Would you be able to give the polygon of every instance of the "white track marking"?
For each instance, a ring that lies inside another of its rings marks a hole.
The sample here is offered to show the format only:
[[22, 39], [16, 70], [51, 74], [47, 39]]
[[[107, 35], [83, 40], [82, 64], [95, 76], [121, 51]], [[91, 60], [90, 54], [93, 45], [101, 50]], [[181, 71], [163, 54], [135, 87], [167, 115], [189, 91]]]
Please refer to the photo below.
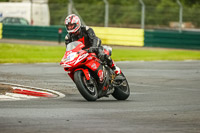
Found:
[[[40, 88], [35, 87], [27, 86], [16, 84], [7, 83], [3, 82], [0, 82], [0, 84], [7, 85], [13, 86], [11, 87], [15, 90], [16, 89], [24, 90], [33, 91], [37, 93], [37, 92], [40, 93], [45, 93], [50, 95], [54, 95], [57, 96], [52, 98], [56, 99], [65, 97], [66, 96], [62, 93], [52, 90]], [[40, 97], [25, 95], [23, 94], [9, 93], [8, 92], [4, 95], [0, 95], [0, 101], [9, 101], [18, 100], [33, 99], [40, 98]]]

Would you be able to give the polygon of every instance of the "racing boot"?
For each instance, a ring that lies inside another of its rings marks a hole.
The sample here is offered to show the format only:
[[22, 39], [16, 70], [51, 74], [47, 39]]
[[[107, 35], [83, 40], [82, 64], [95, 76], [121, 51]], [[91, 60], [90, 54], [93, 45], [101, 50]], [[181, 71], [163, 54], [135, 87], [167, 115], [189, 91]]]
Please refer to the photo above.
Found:
[[112, 69], [115, 73], [117, 75], [121, 74], [121, 69], [117, 66], [115, 65]]
[[112, 59], [112, 65], [110, 67], [115, 73], [117, 75], [121, 74], [121, 69], [117, 66], [116, 65]]
[[121, 69], [117, 66], [116, 65], [110, 56], [109, 56], [105, 54], [105, 56], [104, 57], [107, 63], [107, 64], [115, 73], [117, 75], [121, 74]]

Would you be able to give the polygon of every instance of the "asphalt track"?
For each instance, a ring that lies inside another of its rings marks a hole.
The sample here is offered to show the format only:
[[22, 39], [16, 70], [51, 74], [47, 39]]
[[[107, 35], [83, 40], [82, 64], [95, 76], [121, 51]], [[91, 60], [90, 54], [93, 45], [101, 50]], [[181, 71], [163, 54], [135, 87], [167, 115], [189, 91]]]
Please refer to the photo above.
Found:
[[118, 101], [111, 97], [107, 98], [103, 98], [95, 102], [86, 102], [77, 91], [72, 81], [58, 64], [0, 64], [0, 82], [5, 82], [50, 89], [64, 93], [66, 95], [64, 98], [56, 99], [48, 99], [13, 101], [0, 101], [0, 133], [39, 133], [37, 132], [55, 133], [131, 133], [200, 133], [200, 61], [156, 61], [152, 62], [117, 62], [118, 66], [120, 66], [127, 77], [131, 90], [131, 95], [127, 101]]

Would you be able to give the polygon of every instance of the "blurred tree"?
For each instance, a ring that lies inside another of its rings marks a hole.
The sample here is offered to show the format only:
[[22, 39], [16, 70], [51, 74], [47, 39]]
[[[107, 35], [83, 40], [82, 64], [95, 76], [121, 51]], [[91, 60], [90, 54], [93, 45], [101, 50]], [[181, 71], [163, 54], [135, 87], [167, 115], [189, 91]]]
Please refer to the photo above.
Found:
[[181, 2], [182, 3], [187, 6], [192, 6], [193, 5], [200, 4], [200, 0], [180, 0]]
[[[138, 0], [108, 0], [109, 4], [109, 26], [132, 27], [137, 27], [140, 25], [141, 17], [141, 5]], [[146, 6], [146, 11], [145, 16], [146, 14], [145, 23], [147, 25], [168, 26], [169, 26], [169, 22], [174, 21], [178, 22], [179, 16], [178, 18], [179, 12], [179, 7], [176, 0], [143, 0]], [[104, 24], [105, 5], [103, 0], [73, 0], [75, 9], [76, 8], [80, 15], [86, 23], [88, 25], [103, 26]], [[69, 0], [49, 0], [49, 4], [51, 19], [51, 25], [63, 25], [64, 20], [68, 13], [68, 4]], [[196, 25], [194, 26], [200, 26], [200, 0], [180, 0], [183, 5], [183, 21], [190, 21]], [[5, 1], [7, 0], [2, 0]]]

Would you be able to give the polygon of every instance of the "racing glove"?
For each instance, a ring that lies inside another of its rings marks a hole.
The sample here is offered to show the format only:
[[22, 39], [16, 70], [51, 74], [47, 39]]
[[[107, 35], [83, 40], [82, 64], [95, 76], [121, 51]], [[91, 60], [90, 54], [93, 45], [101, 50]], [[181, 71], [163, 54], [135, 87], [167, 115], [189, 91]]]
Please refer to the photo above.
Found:
[[89, 53], [96, 53], [98, 51], [98, 47], [91, 47], [86, 51]]

